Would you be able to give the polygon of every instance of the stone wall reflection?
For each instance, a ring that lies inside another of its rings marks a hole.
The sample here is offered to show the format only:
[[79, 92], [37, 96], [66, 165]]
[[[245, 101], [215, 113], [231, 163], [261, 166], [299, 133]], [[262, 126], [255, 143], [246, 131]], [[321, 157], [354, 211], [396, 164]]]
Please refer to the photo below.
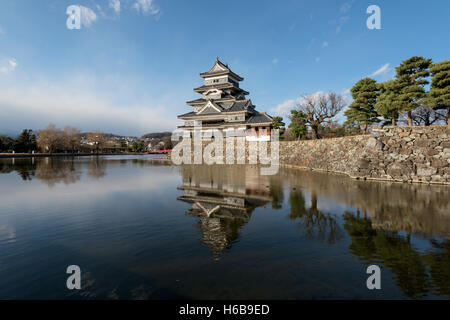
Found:
[[332, 175], [316, 172], [287, 169], [282, 169], [280, 173], [281, 178], [291, 186], [303, 189], [311, 194], [316, 194], [330, 201], [353, 207], [370, 217], [374, 228], [396, 231], [401, 230], [417, 233], [438, 235], [450, 238], [450, 188], [443, 186], [398, 183], [365, 181], [353, 180], [341, 175]]

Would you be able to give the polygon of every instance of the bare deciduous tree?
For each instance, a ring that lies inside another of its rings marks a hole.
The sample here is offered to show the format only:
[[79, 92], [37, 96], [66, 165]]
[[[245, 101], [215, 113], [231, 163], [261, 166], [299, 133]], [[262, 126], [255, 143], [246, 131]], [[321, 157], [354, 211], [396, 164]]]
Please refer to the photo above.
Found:
[[297, 110], [303, 112], [305, 122], [311, 129], [314, 140], [315, 139], [319, 138], [318, 131], [320, 125], [331, 120], [334, 117], [345, 107], [346, 103], [345, 98], [337, 93], [331, 92], [324, 94], [320, 92], [315, 94], [302, 96], [302, 102], [296, 103]]
[[63, 144], [65, 149], [70, 151], [74, 154], [75, 150], [79, 150], [81, 145], [81, 134], [79, 130], [75, 128], [70, 126], [66, 126], [63, 131]]
[[430, 108], [426, 106], [421, 106], [411, 111], [411, 116], [414, 124], [419, 125], [429, 126], [437, 122], [445, 120], [443, 116], [431, 108]]
[[62, 135], [62, 131], [61, 130], [56, 128], [54, 124], [49, 124], [46, 128], [40, 131], [37, 140], [38, 147], [40, 148], [42, 152], [47, 152], [52, 153], [59, 147], [60, 147]]
[[97, 154], [99, 153], [99, 150], [101, 150], [105, 144], [106, 140], [105, 134], [102, 132], [91, 132], [93, 133], [88, 133], [87, 138], [88, 141], [93, 145], [95, 149]]

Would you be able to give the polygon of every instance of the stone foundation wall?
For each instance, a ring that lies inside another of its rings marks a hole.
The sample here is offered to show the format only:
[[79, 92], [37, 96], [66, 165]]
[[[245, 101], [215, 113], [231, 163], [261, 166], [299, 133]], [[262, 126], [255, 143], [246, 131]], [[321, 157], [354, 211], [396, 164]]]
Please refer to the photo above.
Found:
[[450, 184], [450, 126], [433, 126], [429, 127], [394, 127], [374, 128], [370, 135], [303, 141], [280, 141], [280, 164], [284, 165], [332, 172], [343, 173], [355, 178], [411, 182]]

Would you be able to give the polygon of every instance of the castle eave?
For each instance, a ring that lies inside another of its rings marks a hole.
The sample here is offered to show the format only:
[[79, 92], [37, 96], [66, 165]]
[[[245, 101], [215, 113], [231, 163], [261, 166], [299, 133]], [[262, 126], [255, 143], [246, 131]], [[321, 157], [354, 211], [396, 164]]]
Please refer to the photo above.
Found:
[[244, 78], [240, 76], [229, 70], [224, 70], [226, 71], [209, 72], [201, 73], [200, 74], [201, 77], [206, 79], [207, 78], [219, 76], [224, 75], [230, 75], [234, 78], [239, 81], [243, 81], [244, 79]]

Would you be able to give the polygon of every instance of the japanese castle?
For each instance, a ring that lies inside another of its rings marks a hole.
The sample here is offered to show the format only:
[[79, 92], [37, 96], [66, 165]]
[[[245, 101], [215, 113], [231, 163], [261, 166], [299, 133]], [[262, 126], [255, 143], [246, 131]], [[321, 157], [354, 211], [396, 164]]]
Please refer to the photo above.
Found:
[[216, 129], [224, 131], [236, 129], [241, 130], [245, 133], [247, 141], [266, 141], [270, 140], [272, 124], [272, 117], [265, 113], [256, 111], [250, 99], [245, 97], [250, 93], [240, 88], [239, 82], [244, 80], [242, 77], [234, 73], [227, 65], [216, 59], [215, 63], [209, 71], [199, 74], [204, 80], [204, 85], [194, 89], [194, 91], [200, 93], [202, 97], [192, 101], [188, 101], [186, 104], [193, 107], [193, 111], [185, 114], [179, 115], [178, 118], [184, 120], [184, 125], [177, 127], [180, 129], [193, 131], [195, 126], [201, 125], [203, 130], [209, 130]]

